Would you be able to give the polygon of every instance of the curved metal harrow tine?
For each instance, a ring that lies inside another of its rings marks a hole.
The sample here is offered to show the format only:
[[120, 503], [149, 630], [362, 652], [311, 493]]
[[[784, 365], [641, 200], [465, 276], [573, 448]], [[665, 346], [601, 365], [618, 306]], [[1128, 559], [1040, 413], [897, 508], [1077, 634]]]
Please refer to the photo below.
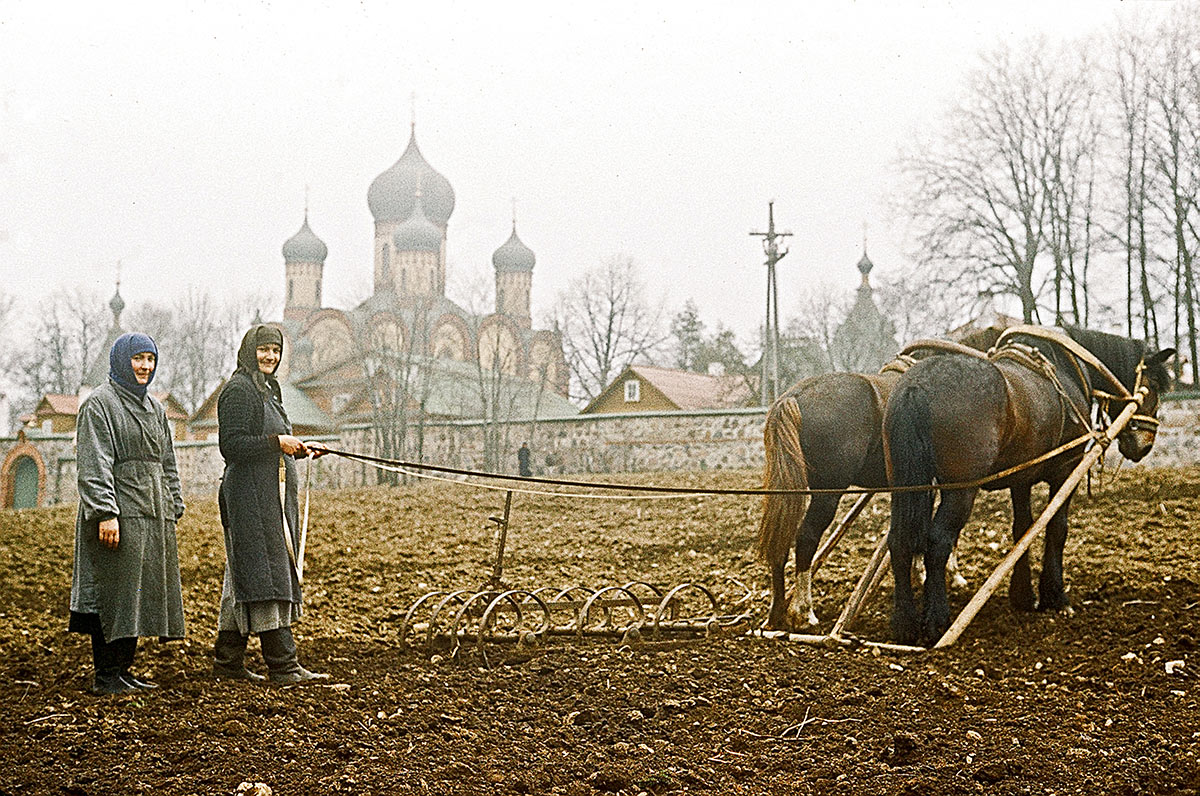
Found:
[[417, 625], [414, 624], [413, 620], [420, 608], [427, 603], [437, 598], [445, 596], [448, 592], [440, 591], [433, 591], [423, 595], [411, 604], [402, 621], [398, 633], [400, 645], [403, 649], [408, 646], [408, 634], [410, 629], [417, 630]]
[[743, 595], [729, 606], [737, 613], [724, 615], [719, 622], [720, 627], [731, 627], [744, 622], [750, 621], [753, 617], [753, 604], [755, 597], [753, 589], [739, 579], [733, 576], [726, 576], [725, 583], [734, 585], [743, 591]]
[[[456, 611], [448, 629], [451, 647], [456, 651], [460, 645], [460, 639], [467, 632], [463, 624], [464, 618], [470, 615], [473, 606], [477, 606], [481, 603], [489, 603], [499, 592], [492, 591], [478, 591], [468, 595]], [[480, 615], [480, 608], [475, 607], [475, 615]]]
[[423, 633], [425, 652], [445, 646], [457, 657], [465, 641], [473, 641], [487, 664], [486, 642], [514, 642], [521, 646], [539, 643], [551, 635], [570, 635], [582, 639], [585, 635], [619, 637], [624, 644], [638, 640], [644, 627], [652, 627], [655, 639], [668, 632], [711, 633], [750, 620], [754, 592], [743, 581], [727, 575], [722, 596], [731, 590], [740, 590], [743, 595], [732, 603], [733, 613], [720, 614], [718, 595], [702, 584], [687, 581], [666, 590], [648, 582], [637, 580], [595, 590], [580, 584], [559, 588], [436, 591], [424, 594], [408, 608], [398, 634], [401, 646], [417, 645], [416, 638]]
[[[624, 635], [633, 624], [643, 625], [646, 620], [646, 611], [640, 599], [629, 589], [623, 586], [609, 586], [601, 589], [592, 594], [579, 610], [579, 619], [576, 634], [581, 640], [586, 632], [595, 635], [620, 634]], [[613, 608], [623, 608], [632, 609], [634, 615], [630, 624], [617, 628], [612, 624]], [[603, 609], [604, 618], [601, 626], [589, 627], [592, 609], [598, 606]], [[627, 598], [618, 600], [602, 599], [607, 593], [623, 593]]]
[[[712, 592], [701, 584], [686, 582], [673, 587], [665, 594], [654, 613], [653, 631], [655, 638], [660, 637], [663, 629], [708, 629], [718, 618], [718, 603]], [[703, 618], [698, 617], [678, 619], [679, 596], [690, 590], [698, 591], [707, 599], [712, 613]], [[670, 617], [664, 626], [664, 618], [669, 612]]]
[[[438, 634], [437, 620], [442, 611], [452, 602], [463, 602], [470, 599], [473, 593], [469, 590], [457, 590], [448, 593], [439, 601], [430, 614], [426, 636], [425, 651], [428, 652], [432, 650]], [[452, 646], [456, 646], [455, 642], [451, 642]]]
[[[513, 589], [495, 596], [485, 609], [479, 623], [476, 635], [476, 644], [485, 664], [490, 667], [484, 641], [496, 637], [488, 630], [494, 622], [498, 609], [506, 603], [512, 606], [515, 616], [510, 633], [514, 635], [518, 645], [535, 643], [543, 638], [551, 626], [550, 610], [545, 601], [535, 594], [526, 590]], [[542, 622], [535, 630], [522, 630], [522, 619], [524, 615], [521, 609], [521, 605], [529, 605], [530, 601], [534, 603], [542, 610]], [[520, 601], [515, 598], [522, 597]]]

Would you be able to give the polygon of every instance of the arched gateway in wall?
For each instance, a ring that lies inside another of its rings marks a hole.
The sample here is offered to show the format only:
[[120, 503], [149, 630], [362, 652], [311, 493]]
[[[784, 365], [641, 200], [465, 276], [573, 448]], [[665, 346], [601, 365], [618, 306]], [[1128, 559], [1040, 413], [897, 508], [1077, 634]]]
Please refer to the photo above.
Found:
[[30, 508], [42, 505], [46, 481], [46, 472], [43, 460], [37, 449], [27, 443], [16, 445], [8, 454], [0, 470], [0, 506], [7, 508]]

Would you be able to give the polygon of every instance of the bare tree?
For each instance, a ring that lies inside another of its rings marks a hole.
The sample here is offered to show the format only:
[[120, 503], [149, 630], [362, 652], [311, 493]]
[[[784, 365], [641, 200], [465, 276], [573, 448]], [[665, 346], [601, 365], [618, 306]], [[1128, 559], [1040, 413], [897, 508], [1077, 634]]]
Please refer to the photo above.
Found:
[[1109, 233], [1123, 252], [1125, 277], [1124, 317], [1126, 332], [1131, 337], [1139, 332], [1144, 339], [1154, 341], [1160, 336], [1155, 308], [1157, 301], [1151, 291], [1151, 264], [1149, 259], [1147, 210], [1148, 204], [1148, 185], [1152, 177], [1149, 161], [1149, 132], [1151, 69], [1154, 35], [1130, 22], [1117, 29], [1112, 42], [1113, 64], [1107, 85], [1112, 95], [1111, 105], [1117, 117], [1111, 129], [1118, 131], [1115, 149], [1119, 153], [1114, 160], [1119, 164], [1115, 180], [1119, 186], [1115, 204], [1120, 207], [1114, 213], [1116, 220]]
[[943, 337], [946, 332], [968, 320], [963, 314], [963, 307], [955, 295], [932, 288], [919, 267], [907, 267], [881, 277], [874, 291], [881, 311], [895, 326], [897, 340], [901, 346], [916, 339]]
[[1046, 226], [1044, 235], [1051, 260], [1055, 322], [1087, 325], [1089, 317], [1088, 271], [1097, 242], [1094, 238], [1098, 146], [1101, 128], [1099, 112], [1095, 99], [1094, 69], [1089, 54], [1091, 49], [1085, 42], [1071, 49], [1073, 57], [1061, 60], [1046, 78], [1052, 81], [1041, 127], [1046, 158], [1042, 190], [1046, 199]]
[[622, 370], [639, 358], [653, 354], [666, 339], [662, 326], [662, 303], [652, 307], [645, 299], [643, 285], [632, 260], [622, 256], [614, 256], [570, 283], [558, 301], [558, 323], [563, 333], [564, 352], [572, 375], [572, 396], [591, 401]]
[[[431, 331], [431, 301], [427, 298], [417, 298], [411, 303], [410, 327], [403, 331], [396, 320], [385, 316], [378, 316], [367, 321], [360, 345], [366, 353], [365, 359], [367, 397], [370, 405], [375, 449], [378, 456], [388, 459], [408, 460], [410, 452], [410, 430], [416, 430], [417, 459], [421, 457], [427, 404], [431, 388], [430, 361], [427, 355], [427, 344]], [[397, 474], [392, 471], [379, 470], [379, 483], [397, 483]]]
[[1196, 307], [1198, 301], [1195, 265], [1200, 239], [1200, 206], [1196, 203], [1200, 189], [1200, 79], [1200, 24], [1193, 15], [1176, 13], [1158, 33], [1160, 60], [1151, 76], [1150, 159], [1158, 184], [1157, 189], [1149, 193], [1149, 200], [1165, 229], [1161, 258], [1171, 269], [1174, 347], [1189, 354], [1192, 384], [1200, 384], [1200, 364], [1197, 360]]
[[107, 331], [111, 325], [107, 308], [94, 294], [77, 289], [56, 291], [37, 305], [38, 316], [33, 323], [28, 343], [16, 351], [12, 365], [15, 381], [27, 401], [47, 393], [72, 394], [78, 392], [89, 367], [99, 354]]
[[[948, 127], [937, 141], [903, 157], [902, 164], [911, 186], [904, 204], [917, 235], [915, 258], [922, 263], [936, 289], [955, 291], [980, 307], [999, 295], [1018, 298], [1026, 322], [1038, 321], [1038, 258], [1046, 246], [1053, 205], [1047, 189], [1058, 182], [1053, 169], [1055, 146], [1071, 139], [1069, 131], [1081, 89], [1074, 80], [1064, 80], [1053, 67], [1062, 55], [1043, 39], [1028, 42], [1018, 50], [1003, 47], [985, 56], [972, 74], [965, 98], [951, 110]], [[1058, 212], [1066, 212], [1061, 196]]]
[[191, 412], [196, 410], [221, 380], [233, 370], [237, 349], [242, 335], [265, 303], [261, 296], [247, 296], [236, 300], [222, 301], [208, 292], [191, 287], [166, 306], [150, 302], [131, 308], [125, 327], [149, 334], [155, 339], [161, 354], [162, 368], [155, 381], [156, 389], [169, 391]]

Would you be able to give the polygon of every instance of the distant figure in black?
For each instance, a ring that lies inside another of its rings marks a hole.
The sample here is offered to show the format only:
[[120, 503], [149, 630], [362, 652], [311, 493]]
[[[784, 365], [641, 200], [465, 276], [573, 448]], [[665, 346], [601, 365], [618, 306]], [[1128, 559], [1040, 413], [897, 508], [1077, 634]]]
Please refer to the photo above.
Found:
[[518, 452], [519, 475], [523, 477], [528, 477], [533, 475], [531, 467], [531, 453], [526, 442], [522, 444]]
[[98, 695], [128, 694], [157, 686], [130, 673], [140, 635], [180, 640], [185, 633], [175, 527], [184, 510], [171, 434], [163, 405], [146, 392], [156, 370], [158, 352], [154, 342], [147, 334], [122, 334], [111, 347], [109, 380], [90, 393], [79, 409], [77, 424], [77, 474], [79, 502], [76, 524], [69, 630], [91, 635], [95, 676], [91, 691]]

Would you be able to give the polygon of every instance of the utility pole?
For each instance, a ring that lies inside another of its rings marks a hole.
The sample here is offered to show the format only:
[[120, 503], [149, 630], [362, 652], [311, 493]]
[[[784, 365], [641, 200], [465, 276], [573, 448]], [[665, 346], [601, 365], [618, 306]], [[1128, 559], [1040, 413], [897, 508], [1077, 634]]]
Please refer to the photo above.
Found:
[[763, 406], [768, 406], [779, 396], [779, 352], [780, 342], [776, 271], [776, 264], [788, 253], [788, 249], [780, 246], [781, 239], [793, 235], [786, 231], [777, 232], [774, 225], [773, 200], [768, 203], [769, 213], [768, 232], [750, 232], [750, 236], [761, 237], [767, 265], [767, 285], [764, 340], [762, 360], [761, 401]]

